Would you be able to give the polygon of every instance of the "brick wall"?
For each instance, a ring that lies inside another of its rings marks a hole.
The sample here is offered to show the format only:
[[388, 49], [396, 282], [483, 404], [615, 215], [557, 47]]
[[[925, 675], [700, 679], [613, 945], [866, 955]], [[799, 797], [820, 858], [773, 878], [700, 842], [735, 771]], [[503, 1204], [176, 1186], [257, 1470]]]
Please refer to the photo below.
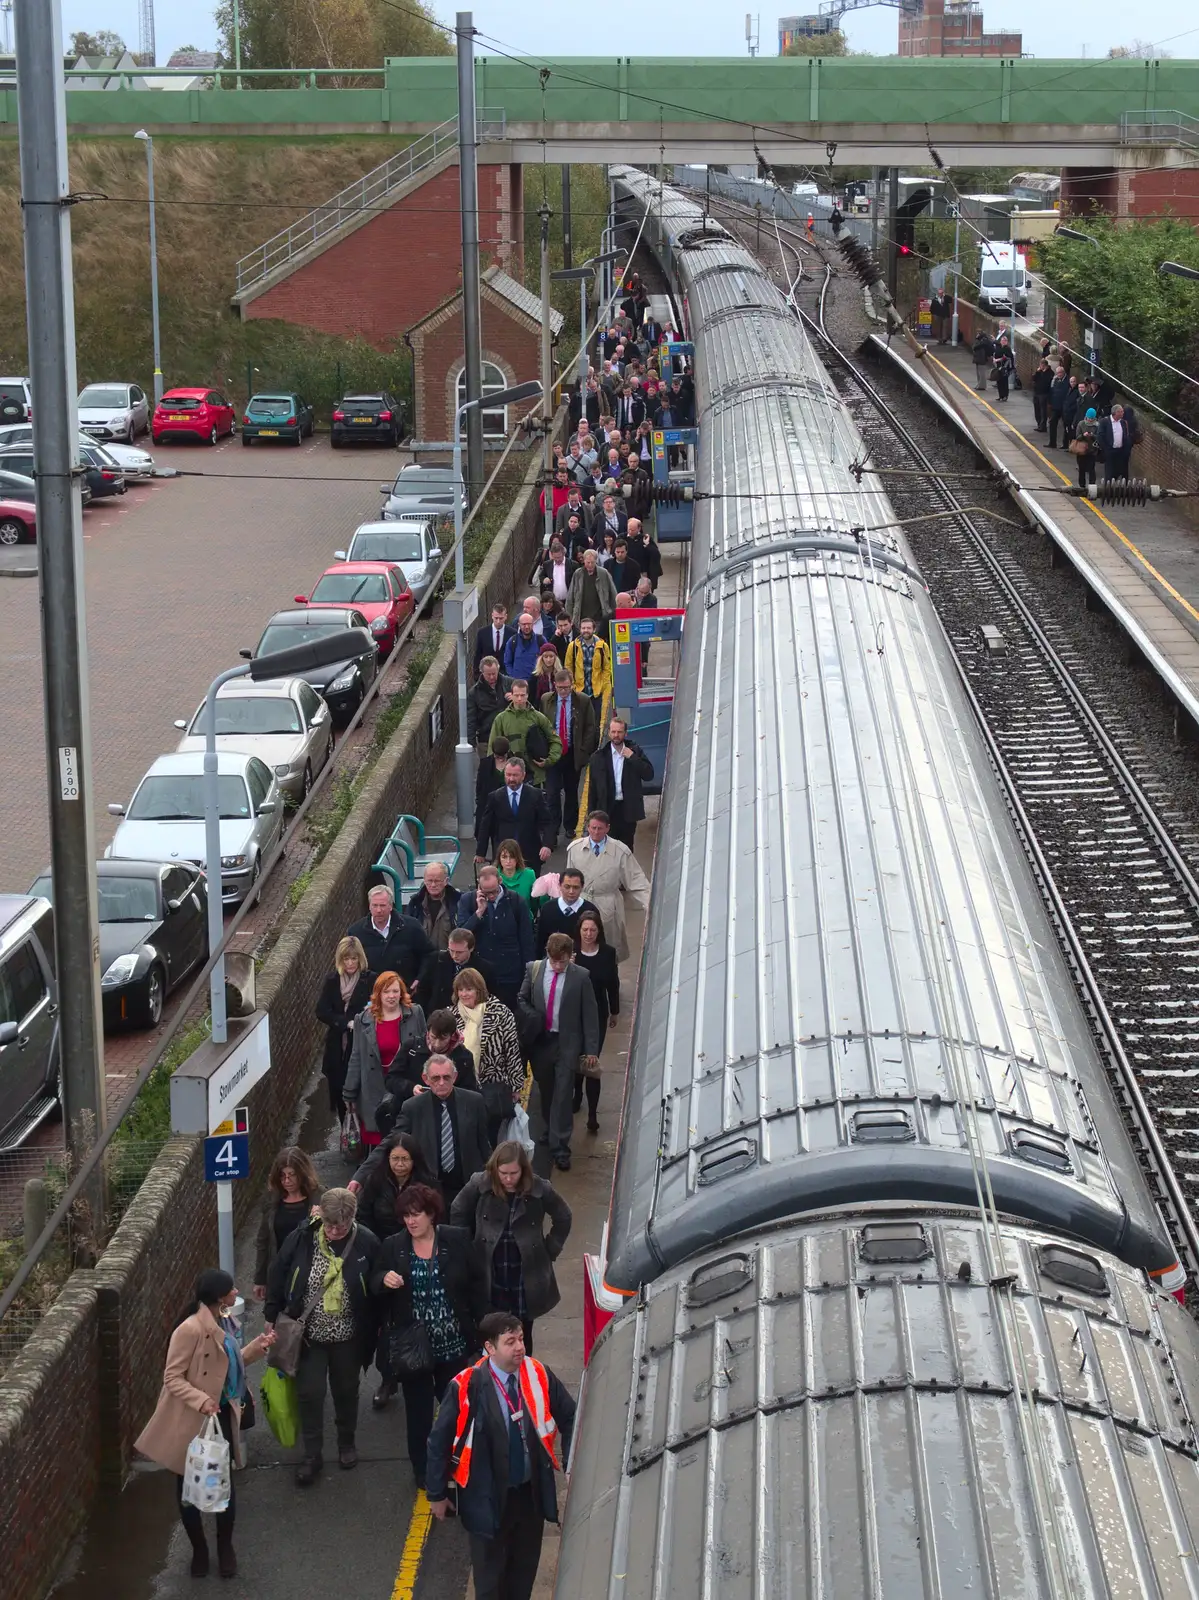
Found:
[[[459, 301], [451, 317], [419, 334], [415, 381], [417, 412], [415, 425], [418, 438], [443, 441], [451, 439], [457, 404], [456, 385], [463, 363], [464, 338]], [[512, 385], [526, 381], [540, 374], [540, 338], [514, 310], [510, 315], [483, 286], [482, 306], [482, 358], [498, 366]], [[528, 409], [529, 405], [509, 408], [509, 424]]]

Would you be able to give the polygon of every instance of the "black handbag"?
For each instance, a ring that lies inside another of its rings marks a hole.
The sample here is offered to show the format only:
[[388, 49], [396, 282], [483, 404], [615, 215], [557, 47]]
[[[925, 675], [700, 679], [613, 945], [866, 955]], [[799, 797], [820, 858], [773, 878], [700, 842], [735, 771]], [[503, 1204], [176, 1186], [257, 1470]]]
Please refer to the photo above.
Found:
[[548, 757], [550, 748], [548, 738], [543, 728], [535, 724], [529, 727], [525, 737], [525, 752], [530, 760], [544, 761]]
[[479, 1088], [484, 1102], [486, 1113], [489, 1119], [503, 1119], [511, 1116], [514, 1103], [514, 1096], [511, 1087], [501, 1080], [480, 1080]]
[[384, 1359], [387, 1370], [386, 1376], [389, 1381], [401, 1382], [431, 1373], [435, 1365], [429, 1330], [423, 1322], [415, 1321], [402, 1327], [387, 1328], [384, 1333]]

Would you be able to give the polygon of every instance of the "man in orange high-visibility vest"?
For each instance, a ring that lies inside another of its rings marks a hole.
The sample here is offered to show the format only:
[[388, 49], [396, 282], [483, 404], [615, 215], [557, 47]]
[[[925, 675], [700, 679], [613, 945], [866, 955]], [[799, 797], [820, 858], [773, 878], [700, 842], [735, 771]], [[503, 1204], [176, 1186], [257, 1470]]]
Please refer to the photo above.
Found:
[[545, 1521], [558, 1522], [555, 1472], [565, 1469], [576, 1410], [574, 1399], [552, 1372], [526, 1353], [520, 1319], [506, 1312], [492, 1312], [479, 1322], [484, 1358], [457, 1375], [448, 1386], [428, 1442], [427, 1493], [435, 1517], [447, 1516], [449, 1486], [456, 1485], [458, 1514], [468, 1534], [476, 1600], [530, 1600], [539, 1564]]

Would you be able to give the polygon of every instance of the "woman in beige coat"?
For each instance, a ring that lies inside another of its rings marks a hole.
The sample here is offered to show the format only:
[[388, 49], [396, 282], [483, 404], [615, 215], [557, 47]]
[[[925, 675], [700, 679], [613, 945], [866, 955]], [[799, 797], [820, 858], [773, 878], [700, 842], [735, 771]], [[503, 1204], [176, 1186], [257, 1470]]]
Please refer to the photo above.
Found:
[[[183, 1475], [189, 1443], [201, 1432], [206, 1417], [216, 1416], [237, 1460], [239, 1423], [245, 1394], [245, 1365], [259, 1359], [275, 1339], [270, 1329], [240, 1349], [232, 1329], [222, 1321], [222, 1314], [232, 1307], [238, 1294], [231, 1276], [222, 1270], [208, 1269], [197, 1278], [195, 1304], [171, 1334], [162, 1389], [153, 1415], [135, 1444], [140, 1453], [176, 1474], [181, 1519], [193, 1550], [191, 1573], [194, 1578], [209, 1574], [209, 1554], [200, 1510], [182, 1502]], [[228, 1507], [216, 1516], [218, 1569], [223, 1578], [236, 1576], [237, 1566], [232, 1544], [235, 1507], [232, 1485]]]

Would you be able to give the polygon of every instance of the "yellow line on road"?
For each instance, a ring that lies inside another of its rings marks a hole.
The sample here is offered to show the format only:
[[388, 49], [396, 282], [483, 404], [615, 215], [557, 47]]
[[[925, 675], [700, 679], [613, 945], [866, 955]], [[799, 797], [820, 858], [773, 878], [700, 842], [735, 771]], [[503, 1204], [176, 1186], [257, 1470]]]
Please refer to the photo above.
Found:
[[413, 1600], [422, 1555], [432, 1521], [432, 1513], [425, 1491], [418, 1490], [415, 1497], [399, 1566], [390, 1600]]
[[[1085, 507], [1119, 539], [1156, 582], [1199, 623], [1199, 611], [1164, 576], [1125, 533], [1089, 500], [1079, 497], [1076, 503]], [[931, 360], [954, 382], [974, 398], [976, 404], [988, 412], [1051, 472], [1068, 485], [1070, 479], [1012, 424], [985, 400], [978, 397], [978, 393], [945, 363], [928, 352], [926, 358]]]

